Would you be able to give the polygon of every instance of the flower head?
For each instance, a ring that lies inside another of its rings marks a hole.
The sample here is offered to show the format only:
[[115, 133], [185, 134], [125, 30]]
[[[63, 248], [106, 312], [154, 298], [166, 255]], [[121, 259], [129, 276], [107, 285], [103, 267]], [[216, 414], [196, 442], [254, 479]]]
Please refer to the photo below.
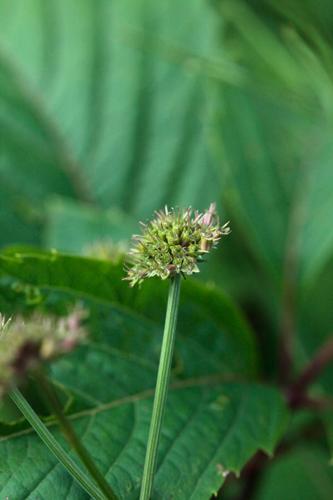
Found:
[[177, 274], [188, 275], [199, 272], [198, 263], [202, 262], [203, 256], [216, 246], [223, 235], [229, 234], [230, 230], [228, 223], [221, 226], [216, 211], [216, 207], [213, 202], [207, 211], [200, 213], [190, 208], [183, 210], [166, 209], [156, 212], [156, 218], [146, 224], [142, 224], [142, 234], [133, 237], [135, 243], [128, 256], [129, 265], [127, 269], [127, 275], [125, 279], [129, 281], [131, 286], [141, 283], [144, 279], [156, 276], [166, 279]]
[[81, 321], [85, 314], [82, 310], [76, 309], [69, 316], [61, 318], [55, 318], [50, 316], [34, 315], [26, 320], [21, 317], [7, 320], [0, 314], [0, 397], [12, 387], [21, 381], [27, 373], [38, 367], [42, 363], [74, 349], [82, 339], [87, 335], [81, 325]]

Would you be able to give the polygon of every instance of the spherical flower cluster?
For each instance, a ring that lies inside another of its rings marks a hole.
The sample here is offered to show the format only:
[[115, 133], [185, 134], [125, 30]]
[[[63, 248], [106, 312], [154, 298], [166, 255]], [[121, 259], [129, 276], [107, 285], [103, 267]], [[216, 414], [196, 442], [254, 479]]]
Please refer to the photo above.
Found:
[[0, 397], [14, 386], [24, 379], [27, 373], [32, 371], [44, 362], [71, 351], [86, 337], [86, 331], [81, 325], [81, 321], [85, 314], [82, 310], [76, 309], [68, 317], [58, 318], [36, 314], [27, 319], [20, 317], [7, 320], [0, 314]]
[[229, 234], [230, 230], [227, 223], [221, 226], [216, 212], [216, 205], [212, 203], [207, 211], [200, 213], [189, 208], [184, 210], [165, 209], [156, 213], [156, 218], [146, 224], [142, 224], [143, 231], [141, 235], [135, 235], [133, 239], [135, 243], [128, 255], [127, 275], [125, 279], [129, 281], [131, 287], [141, 283], [144, 279], [156, 276], [166, 279], [177, 274], [188, 275], [199, 272], [198, 263], [202, 262], [203, 256], [216, 246], [223, 235]]

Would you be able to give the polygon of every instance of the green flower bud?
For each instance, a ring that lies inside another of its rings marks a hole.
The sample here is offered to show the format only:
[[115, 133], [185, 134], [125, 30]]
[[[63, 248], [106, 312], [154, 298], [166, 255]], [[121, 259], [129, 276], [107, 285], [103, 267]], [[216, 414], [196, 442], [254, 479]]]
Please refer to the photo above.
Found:
[[142, 283], [144, 279], [156, 276], [166, 279], [177, 274], [188, 275], [199, 272], [198, 263], [202, 262], [202, 257], [217, 245], [222, 236], [229, 234], [230, 230], [228, 223], [221, 226], [217, 217], [215, 204], [213, 202], [207, 211], [202, 214], [190, 208], [183, 210], [166, 209], [156, 212], [156, 218], [146, 224], [142, 224], [142, 234], [133, 237], [134, 245], [128, 255], [127, 275], [124, 279], [128, 280], [131, 286]]

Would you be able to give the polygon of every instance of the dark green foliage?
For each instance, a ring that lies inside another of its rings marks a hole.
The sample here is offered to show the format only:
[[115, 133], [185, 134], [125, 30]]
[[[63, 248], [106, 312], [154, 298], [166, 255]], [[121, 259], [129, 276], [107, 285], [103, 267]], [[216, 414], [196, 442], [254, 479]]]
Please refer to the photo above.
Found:
[[[130, 236], [163, 205], [203, 210], [216, 200], [221, 221], [230, 220], [232, 233], [201, 267], [197, 279], [183, 281], [171, 390], [161, 446], [154, 499], [207, 500], [214, 492], [229, 500], [293, 499], [330, 500], [332, 496], [332, 424], [333, 370], [328, 359], [306, 387], [295, 394], [293, 383], [333, 332], [333, 194], [332, 143], [333, 115], [333, 8], [330, 0], [204, 0], [157, 2], [149, 0], [0, 0], [0, 311], [8, 315], [41, 311], [65, 314], [69, 307], [81, 301], [89, 311], [90, 344], [54, 364], [49, 375], [57, 382], [66, 411], [121, 499], [138, 498], [164, 315], [167, 286], [153, 279], [132, 291], [124, 280], [123, 263], [100, 259], [103, 245], [112, 252], [129, 244]], [[85, 498], [7, 401], [0, 408], [0, 497], [21, 500], [28, 498], [80, 499]], [[59, 435], [52, 416], [48, 416], [33, 380], [23, 388], [33, 406]], [[276, 455], [271, 461], [258, 457], [257, 450]], [[226, 471], [241, 472], [238, 480]]]

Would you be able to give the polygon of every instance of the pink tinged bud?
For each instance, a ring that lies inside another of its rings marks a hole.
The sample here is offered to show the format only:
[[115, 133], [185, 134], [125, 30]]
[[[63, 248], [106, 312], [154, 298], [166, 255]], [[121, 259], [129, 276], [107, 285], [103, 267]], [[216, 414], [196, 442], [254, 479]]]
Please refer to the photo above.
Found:
[[80, 314], [76, 313], [74, 313], [69, 316], [68, 315], [67, 324], [70, 332], [74, 332], [78, 330], [80, 326], [80, 323], [81, 319]]
[[202, 219], [202, 223], [205, 225], [209, 226], [212, 222], [216, 214], [216, 205], [215, 203], [211, 203], [209, 208], [207, 212], [204, 215]]
[[75, 309], [70, 315], [65, 318], [64, 317], [65, 325], [65, 326], [71, 334], [77, 334], [80, 330], [82, 322], [87, 316], [87, 312], [85, 310], [81, 309]]

